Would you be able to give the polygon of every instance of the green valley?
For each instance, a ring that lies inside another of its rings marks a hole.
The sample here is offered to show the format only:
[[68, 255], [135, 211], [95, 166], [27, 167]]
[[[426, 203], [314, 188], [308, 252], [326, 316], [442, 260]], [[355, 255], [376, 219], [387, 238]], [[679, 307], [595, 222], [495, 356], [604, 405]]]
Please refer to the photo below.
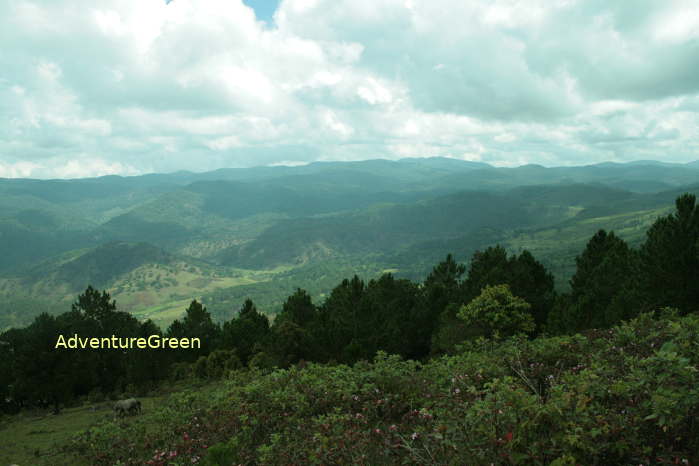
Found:
[[123, 309], [164, 326], [182, 314], [188, 299], [199, 298], [209, 306], [218, 320], [230, 317], [243, 299], [250, 297], [269, 315], [277, 314], [284, 298], [297, 287], [305, 288], [321, 299], [339, 279], [358, 273], [369, 280], [389, 268], [398, 276], [417, 279], [428, 273], [430, 265], [451, 251], [461, 260], [468, 260], [475, 250], [500, 243], [512, 252], [529, 249], [554, 273], [557, 288], [566, 290], [576, 254], [590, 235], [600, 228], [611, 229], [632, 244], [639, 244], [647, 227], [658, 217], [670, 211], [674, 197], [682, 191], [698, 192], [699, 169], [692, 165], [606, 164], [582, 167], [548, 168], [531, 165], [508, 169], [447, 159], [436, 158], [338, 163], [314, 163], [306, 166], [219, 170], [212, 172], [56, 181], [0, 180], [0, 233], [2, 237], [0, 328], [27, 323], [42, 309], [55, 313], [67, 309], [75, 296], [89, 284], [108, 289]]

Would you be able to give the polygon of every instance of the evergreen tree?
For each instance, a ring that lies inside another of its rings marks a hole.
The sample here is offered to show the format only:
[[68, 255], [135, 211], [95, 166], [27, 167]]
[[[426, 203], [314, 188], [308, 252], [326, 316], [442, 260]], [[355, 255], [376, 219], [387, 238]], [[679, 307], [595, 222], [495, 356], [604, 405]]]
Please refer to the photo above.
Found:
[[462, 305], [455, 303], [450, 303], [440, 315], [436, 324], [431, 340], [431, 347], [430, 352], [434, 355], [448, 353], [453, 351], [457, 345], [469, 337], [469, 330], [462, 319], [458, 318], [458, 312]]
[[456, 313], [459, 307], [464, 301], [463, 284], [460, 279], [466, 270], [465, 265], [455, 263], [452, 255], [448, 254], [445, 260], [434, 267], [432, 271], [425, 280], [423, 287], [424, 293], [424, 305], [427, 311], [428, 322], [427, 326], [430, 333], [430, 351], [435, 354], [446, 352], [453, 348], [454, 341], [462, 341], [463, 322], [457, 318]]
[[273, 343], [272, 352], [274, 360], [279, 367], [287, 367], [301, 360], [314, 357], [309, 350], [309, 336], [308, 331], [292, 320], [288, 319], [284, 319], [280, 322], [275, 324], [272, 328]]
[[355, 275], [351, 280], [345, 279], [336, 287], [332, 291], [320, 309], [318, 318], [319, 322], [317, 339], [325, 354], [319, 356], [324, 360], [331, 360], [348, 362], [352, 359], [347, 354], [348, 345], [359, 336], [361, 323], [359, 319], [361, 303], [365, 288], [364, 282]]
[[394, 278], [392, 274], [385, 274], [376, 280], [371, 280], [367, 286], [359, 308], [362, 312], [359, 316], [361, 324], [359, 336], [355, 340], [357, 357], [369, 360], [373, 359], [377, 351], [381, 350], [408, 358], [420, 358], [428, 353], [431, 333], [434, 324], [424, 305], [421, 291], [418, 285], [408, 280]]
[[439, 286], [446, 290], [454, 290], [459, 286], [459, 281], [465, 270], [465, 265], [456, 263], [452, 255], [453, 254], [448, 254], [444, 260], [434, 267], [430, 274], [426, 277], [424, 284], [426, 288]]
[[177, 338], [199, 338], [201, 346], [198, 349], [194, 348], [177, 350], [180, 358], [187, 361], [195, 361], [201, 356], [206, 356], [218, 345], [218, 341], [220, 334], [220, 327], [212, 321], [210, 314], [203, 305], [196, 300], [193, 300], [185, 311], [185, 315], [182, 321], [176, 320], [170, 325], [167, 332], [167, 336]]
[[18, 329], [11, 329], [7, 331], [0, 333], [0, 413], [14, 413], [18, 410], [19, 405], [13, 396], [12, 390], [12, 386], [16, 378], [15, 359], [16, 343], [18, 335], [21, 331]]
[[576, 271], [570, 281], [571, 290], [566, 305], [557, 306], [556, 312], [564, 314], [551, 319], [551, 330], [557, 332], [573, 332], [591, 328], [605, 328], [631, 317], [638, 312], [637, 299], [634, 298], [634, 286], [638, 272], [638, 260], [637, 253], [628, 247], [626, 243], [612, 232], [608, 233], [604, 230], [599, 230], [588, 242], [582, 254], [576, 258]]
[[59, 334], [64, 333], [57, 323], [56, 318], [46, 313], [42, 313], [34, 319], [33, 323], [24, 330], [21, 340], [14, 349], [16, 360], [15, 382], [13, 394], [23, 398], [31, 404], [45, 405], [52, 406], [55, 414], [60, 411], [61, 405], [72, 397], [74, 377], [72, 358], [76, 351], [65, 349], [54, 349]]
[[[138, 336], [140, 327], [138, 320], [128, 313], [117, 310], [116, 303], [106, 291], [99, 292], [89, 285], [85, 292], [78, 297], [71, 307], [71, 312], [62, 315], [57, 318], [57, 322], [61, 328], [65, 329], [65, 334], [71, 335], [77, 333], [83, 337], [109, 337], [113, 335], [122, 338], [134, 337]], [[84, 352], [78, 352], [73, 361], [76, 367], [71, 371], [75, 375], [81, 375], [73, 378], [75, 385], [72, 392], [77, 395], [98, 386], [104, 393], [122, 389], [126, 386], [127, 358], [124, 352], [106, 348], [102, 348]]]
[[640, 250], [641, 258], [641, 290], [646, 306], [651, 309], [667, 306], [675, 307], [686, 313], [699, 309], [699, 208], [696, 204], [696, 196], [691, 194], [685, 194], [675, 199], [676, 212], [658, 219], [647, 232], [646, 239]]
[[499, 245], [493, 247], [489, 247], [483, 251], [476, 251], [473, 255], [469, 268], [467, 277], [462, 284], [462, 299], [463, 303], [467, 303], [480, 295], [485, 286], [509, 283], [512, 274], [511, 265], [511, 261], [508, 259], [506, 250]]
[[310, 295], [306, 291], [299, 288], [293, 295], [289, 296], [283, 305], [282, 312], [277, 316], [276, 320], [287, 319], [302, 327], [306, 327], [317, 318], [317, 310], [311, 299]]
[[105, 332], [110, 325], [116, 311], [116, 303], [105, 290], [101, 294], [89, 284], [84, 293], [80, 295], [71, 307], [72, 311], [83, 314], [88, 319], [97, 322], [103, 336], [107, 336]]
[[510, 276], [506, 282], [510, 287], [513, 293], [526, 301], [531, 307], [530, 311], [538, 330], [542, 330], [548, 320], [548, 316], [554, 304], [556, 296], [553, 276], [529, 251], [523, 250], [519, 256], [510, 258]]
[[462, 264], [457, 264], [450, 253], [445, 260], [436, 265], [425, 280], [423, 286], [425, 302], [429, 316], [429, 325], [431, 330], [434, 329], [440, 316], [450, 303], [459, 303], [463, 300], [460, 294], [461, 278], [465, 271], [465, 266]]
[[270, 327], [268, 318], [257, 310], [256, 306], [250, 299], [246, 299], [236, 318], [224, 323], [222, 331], [222, 347], [225, 349], [235, 349], [237, 355], [243, 364], [247, 365], [250, 360], [254, 355], [256, 347], [261, 347], [266, 344], [270, 333]]
[[[158, 381], [164, 379], [168, 374], [168, 366], [172, 359], [166, 350], [157, 350], [153, 349], [143, 350], [134, 349], [127, 352], [126, 367], [126, 375], [127, 383], [139, 386], [147, 385], [152, 386]], [[152, 335], [162, 335], [160, 328], [150, 319], [139, 324], [137, 337], [147, 338]]]

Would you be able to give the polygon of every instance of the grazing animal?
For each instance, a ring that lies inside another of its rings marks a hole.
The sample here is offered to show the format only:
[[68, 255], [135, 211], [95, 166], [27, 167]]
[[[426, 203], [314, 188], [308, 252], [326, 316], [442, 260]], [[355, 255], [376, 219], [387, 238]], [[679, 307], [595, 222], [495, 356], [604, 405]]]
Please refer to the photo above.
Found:
[[121, 400], [116, 402], [114, 406], [114, 410], [116, 415], [121, 416], [128, 414], [141, 414], [141, 402], [133, 398], [129, 398], [131, 399]]

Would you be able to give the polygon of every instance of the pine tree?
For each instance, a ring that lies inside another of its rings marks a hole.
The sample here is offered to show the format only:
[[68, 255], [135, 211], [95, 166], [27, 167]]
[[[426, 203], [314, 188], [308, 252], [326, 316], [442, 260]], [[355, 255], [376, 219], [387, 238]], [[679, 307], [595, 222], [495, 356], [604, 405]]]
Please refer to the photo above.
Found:
[[239, 312], [237, 317], [224, 323], [222, 331], [222, 347], [225, 349], [235, 349], [238, 356], [243, 364], [247, 365], [250, 360], [254, 355], [256, 347], [261, 347], [266, 344], [270, 333], [270, 327], [268, 318], [263, 314], [258, 311], [252, 300], [246, 299]]
[[509, 283], [512, 274], [511, 263], [508, 259], [506, 250], [502, 247], [498, 245], [494, 247], [489, 247], [483, 251], [476, 251], [473, 255], [469, 268], [467, 277], [462, 286], [463, 294], [463, 302], [466, 303], [480, 295], [485, 286]]
[[554, 304], [556, 296], [553, 275], [528, 251], [524, 249], [518, 257], [510, 259], [510, 276], [505, 283], [509, 284], [513, 293], [522, 298], [531, 305], [531, 312], [538, 330], [543, 328], [548, 319], [548, 315]]
[[641, 288], [645, 303], [651, 309], [667, 306], [679, 308], [684, 313], [699, 310], [699, 208], [696, 204], [696, 196], [691, 194], [684, 194], [676, 199], [676, 212], [658, 219], [647, 232], [646, 240], [641, 248]]
[[317, 318], [317, 310], [311, 299], [310, 295], [304, 290], [298, 288], [295, 293], [288, 297], [283, 305], [282, 312], [278, 315], [276, 319], [288, 319], [300, 326], [305, 327]]
[[104, 330], [108, 327], [113, 316], [116, 311], [116, 303], [106, 291], [100, 293], [89, 284], [84, 293], [79, 296], [76, 302], [72, 304], [71, 308], [73, 312], [77, 312], [82, 313], [85, 317], [98, 323], [100, 327]]
[[570, 281], [571, 290], [565, 301], [559, 302], [555, 309], [555, 316], [551, 316], [549, 328], [555, 332], [573, 332], [591, 328], [606, 328], [634, 315], [639, 312], [638, 301], [635, 297], [634, 287], [638, 273], [638, 254], [612, 232], [608, 233], [604, 230], [599, 230], [588, 242], [583, 252], [576, 259], [576, 271]]
[[66, 334], [60, 327], [55, 317], [44, 312], [36, 317], [31, 325], [25, 329], [21, 341], [15, 349], [16, 365], [14, 391], [32, 404], [45, 404], [53, 406], [54, 413], [58, 413], [62, 404], [72, 396], [75, 379], [74, 366], [75, 352], [67, 349], [55, 349], [58, 334]]
[[345, 351], [349, 344], [359, 336], [361, 323], [359, 317], [362, 313], [360, 308], [365, 290], [365, 284], [356, 274], [351, 280], [345, 279], [336, 287], [332, 291], [319, 310], [319, 331], [316, 337], [325, 354], [320, 357], [324, 360], [350, 361], [351, 357]]
[[430, 334], [430, 353], [437, 354], [447, 352], [453, 348], [454, 341], [461, 341], [460, 332], [463, 328], [463, 324], [456, 316], [456, 310], [464, 301], [461, 278], [466, 270], [464, 264], [457, 264], [452, 255], [448, 254], [445, 260], [439, 263], [426, 278], [423, 286], [425, 314], [425, 318]]
[[203, 305], [196, 300], [193, 300], [185, 311], [185, 315], [182, 321], [176, 320], [169, 326], [166, 333], [168, 337], [181, 338], [199, 338], [201, 347], [178, 350], [179, 357], [187, 361], [194, 361], [201, 356], [206, 356], [218, 345], [218, 341], [220, 334], [220, 329], [218, 325], [213, 322], [210, 314]]

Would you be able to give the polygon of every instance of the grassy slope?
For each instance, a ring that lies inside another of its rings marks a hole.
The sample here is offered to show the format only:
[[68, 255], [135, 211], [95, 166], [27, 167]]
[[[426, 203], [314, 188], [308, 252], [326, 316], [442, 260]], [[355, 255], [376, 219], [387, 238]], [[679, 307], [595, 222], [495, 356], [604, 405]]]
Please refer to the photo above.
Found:
[[[272, 314], [279, 309], [286, 298], [298, 287], [307, 289], [318, 302], [344, 278], [357, 274], [366, 279], [375, 278], [387, 267], [366, 256], [353, 259], [337, 259], [315, 264], [291, 266], [278, 266], [270, 269], [254, 270], [217, 267], [198, 262], [189, 263], [180, 260], [167, 264], [145, 264], [117, 278], [106, 289], [116, 301], [118, 308], [132, 313], [141, 319], [150, 319], [164, 329], [175, 319], [181, 317], [192, 299], [203, 300], [216, 319], [231, 319], [246, 298], [251, 298], [263, 312]], [[68, 311], [71, 304], [83, 290], [74, 289], [66, 284], [50, 280], [39, 280], [29, 287], [21, 281], [9, 279], [0, 279], [0, 293], [4, 298], [0, 305], [0, 328], [27, 325], [38, 312], [60, 313]]]
[[138, 268], [117, 280], [108, 290], [117, 301], [118, 308], [132, 313], [142, 319], [151, 319], [163, 328], [167, 327], [174, 319], [181, 317], [192, 299], [199, 299], [220, 289], [233, 288], [271, 280], [275, 275], [284, 269], [265, 271], [248, 271], [196, 266], [181, 262], [165, 265], [149, 264]]
[[[87, 403], [82, 406], [64, 409], [59, 415], [54, 415], [47, 411], [26, 412], [7, 418], [0, 422], [0, 464], [37, 465], [89, 465], [90, 463], [83, 458], [60, 451], [59, 445], [68, 443], [76, 434], [74, 433], [114, 421], [113, 401], [96, 403]], [[144, 414], [156, 410], [166, 395], [150, 397], [140, 397]], [[123, 423], [131, 422], [131, 418], [126, 418]]]

